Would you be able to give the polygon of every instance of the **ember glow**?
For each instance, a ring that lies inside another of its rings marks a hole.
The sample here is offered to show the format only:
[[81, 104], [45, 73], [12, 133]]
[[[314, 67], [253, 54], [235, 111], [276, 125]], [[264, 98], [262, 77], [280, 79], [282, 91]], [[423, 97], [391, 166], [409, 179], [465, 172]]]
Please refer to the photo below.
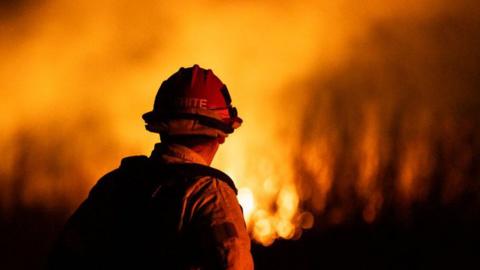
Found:
[[478, 173], [480, 101], [478, 71], [480, 39], [478, 26], [480, 17], [473, 1], [461, 1], [454, 6], [440, 1], [405, 2], [373, 1], [361, 4], [350, 1], [240, 2], [194, 1], [184, 4], [156, 1], [100, 1], [75, 3], [58, 0], [38, 4], [28, 1], [1, 5], [0, 52], [1, 114], [0, 198], [2, 210], [7, 213], [18, 206], [74, 209], [86, 195], [89, 189], [101, 175], [116, 167], [123, 156], [149, 153], [159, 138], [146, 132], [140, 116], [152, 107], [155, 94], [160, 83], [181, 66], [199, 65], [212, 69], [227, 85], [245, 123], [222, 147], [213, 165], [224, 170], [236, 181], [247, 224], [253, 238], [266, 246], [278, 238], [295, 239], [301, 236], [302, 230], [317, 226], [331, 226], [359, 216], [367, 223], [374, 223], [386, 208], [398, 211], [401, 217], [407, 219], [410, 205], [438, 195], [443, 203], [451, 203], [479, 185], [469, 180]]

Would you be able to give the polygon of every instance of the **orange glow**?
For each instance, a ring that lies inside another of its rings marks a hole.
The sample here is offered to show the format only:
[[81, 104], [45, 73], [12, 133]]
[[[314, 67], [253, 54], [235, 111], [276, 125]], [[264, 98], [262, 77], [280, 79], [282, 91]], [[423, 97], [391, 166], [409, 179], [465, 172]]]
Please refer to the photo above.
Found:
[[[468, 8], [468, 3], [455, 8], [441, 1], [370, 1], [360, 4], [353, 1], [275, 1], [258, 3], [254, 1], [189, 1], [182, 3], [163, 1], [83, 1], [79, 3], [57, 0], [39, 4], [29, 1], [5, 9], [0, 30], [0, 74], [2, 102], [0, 108], [0, 150], [0, 206], [8, 211], [17, 203], [51, 208], [76, 206], [99, 177], [117, 166], [121, 157], [149, 153], [158, 137], [145, 131], [140, 115], [151, 109], [156, 91], [161, 82], [181, 66], [199, 65], [211, 69], [227, 84], [244, 125], [223, 144], [213, 165], [231, 175], [239, 188], [238, 198], [243, 208], [247, 225], [254, 239], [268, 246], [277, 238], [296, 239], [303, 229], [313, 228], [315, 217], [324, 217], [332, 224], [338, 224], [351, 217], [358, 207], [364, 222], [374, 223], [387, 201], [392, 199], [403, 209], [429, 195], [434, 167], [439, 149], [456, 157], [448, 166], [441, 198], [448, 202], [455, 199], [465, 188], [465, 172], [473, 163], [474, 153], [461, 141], [474, 131], [474, 120], [457, 121], [461, 116], [455, 110], [479, 96], [470, 97], [471, 89], [451, 79], [452, 88], [434, 83], [438, 75], [431, 66], [442, 66], [444, 47], [416, 30], [416, 26], [443, 14], [455, 14]], [[381, 178], [394, 181], [393, 190], [387, 192]], [[463, 53], [454, 43], [452, 51]]]

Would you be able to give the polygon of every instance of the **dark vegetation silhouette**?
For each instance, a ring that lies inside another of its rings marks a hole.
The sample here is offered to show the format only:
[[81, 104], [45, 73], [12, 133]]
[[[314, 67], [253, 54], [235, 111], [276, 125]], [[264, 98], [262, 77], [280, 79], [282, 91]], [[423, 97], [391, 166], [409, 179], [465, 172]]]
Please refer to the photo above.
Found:
[[[349, 61], [326, 76], [314, 76], [308, 84], [311, 88], [310, 104], [306, 107], [298, 153], [293, 162], [297, 170], [303, 208], [315, 213], [315, 228], [307, 230], [299, 241], [278, 241], [270, 247], [255, 246], [254, 253], [257, 269], [340, 269], [344, 268], [363, 269], [466, 269], [479, 266], [478, 255], [473, 247], [479, 241], [480, 209], [480, 78], [478, 71], [480, 60], [480, 20], [475, 11], [463, 11], [459, 13], [455, 9], [430, 19], [415, 20], [400, 18], [380, 21], [372, 27], [369, 36], [353, 44]], [[322, 186], [317, 183], [322, 174], [305, 161], [305, 148], [333, 167], [329, 192], [322, 199]], [[373, 149], [364, 150], [374, 152], [376, 165], [371, 181], [361, 186], [357, 185], [362, 178], [362, 168], [370, 157], [359, 154], [364, 138], [373, 140]], [[381, 195], [380, 205], [375, 205], [375, 218], [371, 219], [369, 202]], [[402, 186], [402, 179], [408, 179], [405, 170], [417, 176], [408, 186]]]

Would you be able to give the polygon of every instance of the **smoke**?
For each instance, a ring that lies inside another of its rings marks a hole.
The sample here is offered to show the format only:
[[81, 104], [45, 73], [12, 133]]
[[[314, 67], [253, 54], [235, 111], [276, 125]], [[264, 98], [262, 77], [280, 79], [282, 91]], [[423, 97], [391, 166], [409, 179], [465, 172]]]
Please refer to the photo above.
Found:
[[374, 222], [380, 215], [388, 216], [394, 214], [401, 220], [408, 220], [413, 205], [424, 204], [432, 207], [456, 203], [462, 206], [466, 214], [472, 208], [479, 206], [478, 186], [480, 142], [479, 138], [480, 106], [480, 78], [478, 74], [480, 55], [477, 49], [480, 44], [479, 13], [473, 10], [456, 7], [439, 13], [432, 17], [421, 17], [415, 18], [404, 16], [379, 20], [373, 23], [366, 36], [353, 42], [346, 61], [340, 67], [320, 77], [316, 75], [308, 86], [311, 90], [303, 114], [298, 151], [295, 162], [300, 181], [299, 190], [305, 207], [320, 215], [322, 223], [333, 224], [362, 217], [368, 223]]

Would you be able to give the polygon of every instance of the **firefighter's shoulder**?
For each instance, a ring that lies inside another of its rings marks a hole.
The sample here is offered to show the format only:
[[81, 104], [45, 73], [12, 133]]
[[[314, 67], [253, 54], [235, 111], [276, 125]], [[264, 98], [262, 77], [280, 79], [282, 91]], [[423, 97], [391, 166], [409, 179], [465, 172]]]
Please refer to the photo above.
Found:
[[230, 184], [214, 176], [204, 176], [197, 179], [194, 184], [187, 189], [186, 195], [187, 205], [190, 205], [192, 213], [204, 213], [202, 215], [213, 215], [212, 219], [223, 220], [230, 214], [226, 213], [232, 211], [232, 207], [234, 208], [238, 207], [238, 202], [236, 198], [236, 189], [234, 190]]
[[227, 185], [231, 188], [236, 195], [237, 189], [232, 179], [228, 175], [221, 171], [212, 167], [196, 163], [182, 163], [180, 164], [174, 164], [170, 165], [170, 169], [177, 172], [184, 177], [189, 179], [193, 179], [197, 185], [200, 180], [200, 182], [209, 181], [221, 181]]
[[99, 179], [90, 192], [88, 196], [96, 196], [100, 195], [104, 193], [113, 191], [117, 185], [119, 185], [122, 180], [128, 178], [133, 174], [135, 174], [143, 170], [147, 164], [148, 158], [147, 156], [142, 156], [131, 156], [123, 158], [120, 163], [119, 167], [107, 173]]

